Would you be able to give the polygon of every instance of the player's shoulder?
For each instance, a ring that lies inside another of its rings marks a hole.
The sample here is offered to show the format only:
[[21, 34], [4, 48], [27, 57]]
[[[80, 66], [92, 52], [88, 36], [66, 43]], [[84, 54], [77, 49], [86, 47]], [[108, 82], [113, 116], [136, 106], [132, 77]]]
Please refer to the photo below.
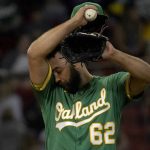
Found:
[[102, 76], [102, 79], [105, 80], [117, 78], [121, 78], [126, 76], [130, 74], [127, 72], [119, 71], [121, 72], [117, 72], [106, 76]]
[[121, 80], [124, 80], [128, 77], [129, 73], [127, 72], [118, 72], [108, 75], [98, 76], [94, 76], [96, 81], [104, 84], [107, 84], [113, 81], [113, 82], [119, 80], [117, 81]]

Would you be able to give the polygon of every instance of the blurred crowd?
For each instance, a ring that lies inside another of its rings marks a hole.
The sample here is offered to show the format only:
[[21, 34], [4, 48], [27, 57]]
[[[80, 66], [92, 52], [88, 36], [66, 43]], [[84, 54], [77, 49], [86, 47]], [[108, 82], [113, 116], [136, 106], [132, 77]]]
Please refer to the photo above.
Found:
[[[45, 142], [44, 125], [38, 103], [33, 95], [28, 73], [28, 66], [26, 53], [28, 48], [32, 41], [33, 41], [45, 31], [69, 19], [73, 7], [78, 4], [86, 0], [5, 0], [0, 0], [0, 150], [44, 150], [44, 140]], [[109, 37], [110, 40], [116, 48], [140, 58], [150, 63], [150, 0], [94, 0], [91, 2], [97, 2], [103, 7], [105, 12], [109, 17], [108, 21], [106, 23], [108, 27], [103, 34]], [[118, 146], [118, 150], [150, 150], [150, 90], [148, 87], [142, 96], [142, 97], [135, 101], [130, 103], [124, 110], [122, 116], [123, 116], [121, 126], [121, 134]], [[105, 61], [100, 61], [96, 63], [87, 63], [89, 70], [96, 75], [108, 75], [122, 70], [121, 66]]]

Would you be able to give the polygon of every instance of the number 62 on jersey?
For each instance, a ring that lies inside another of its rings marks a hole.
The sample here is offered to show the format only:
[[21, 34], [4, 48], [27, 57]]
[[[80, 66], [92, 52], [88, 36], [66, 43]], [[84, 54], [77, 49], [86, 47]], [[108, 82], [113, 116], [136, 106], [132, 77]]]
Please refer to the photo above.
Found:
[[115, 144], [114, 133], [115, 135], [115, 126], [114, 122], [107, 122], [107, 123], [103, 125], [100, 123], [93, 123], [91, 124], [89, 129], [90, 131], [90, 142], [94, 145], [101, 145], [102, 143], [107, 144]]

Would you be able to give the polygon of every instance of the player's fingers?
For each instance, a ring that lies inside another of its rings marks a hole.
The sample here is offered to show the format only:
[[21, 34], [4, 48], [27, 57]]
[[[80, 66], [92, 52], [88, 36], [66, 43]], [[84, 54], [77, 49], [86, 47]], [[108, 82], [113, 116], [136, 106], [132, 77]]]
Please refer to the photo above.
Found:
[[97, 9], [97, 7], [93, 5], [85, 5], [84, 8], [85, 10], [90, 9], [98, 10]]
[[93, 5], [86, 5], [82, 7], [81, 7], [78, 12], [82, 12], [83, 13], [88, 9], [93, 9], [97, 11], [97, 7]]
[[78, 23], [79, 21], [79, 26], [85, 26], [88, 22], [85, 18], [85, 11], [88, 9], [92, 9], [97, 10], [97, 7], [93, 5], [86, 5], [82, 7], [81, 7], [75, 15], [74, 17], [77, 21]]

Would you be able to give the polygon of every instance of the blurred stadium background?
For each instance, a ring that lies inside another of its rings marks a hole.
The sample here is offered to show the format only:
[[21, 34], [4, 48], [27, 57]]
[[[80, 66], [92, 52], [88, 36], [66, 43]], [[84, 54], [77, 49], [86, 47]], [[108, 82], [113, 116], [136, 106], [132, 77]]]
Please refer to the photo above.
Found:
[[[84, 0], [0, 0], [0, 150], [44, 150], [44, 143], [45, 139], [43, 122], [38, 104], [32, 92], [29, 79], [28, 72], [27, 57], [26, 53], [29, 46], [33, 40], [34, 40], [45, 31], [66, 20], [70, 17], [71, 10], [75, 5], [86, 1]], [[120, 49], [128, 53], [141, 58], [150, 63], [150, 0], [94, 0], [91, 2], [98, 2], [104, 9], [109, 18], [108, 23], [109, 27], [104, 33], [118, 49]], [[118, 146], [118, 150], [150, 150], [150, 90], [148, 87], [142, 97], [133, 103], [133, 102], [124, 109], [122, 116], [123, 116], [121, 124], [121, 134]], [[108, 75], [122, 70], [118, 65], [110, 63], [106, 61], [96, 63], [88, 63], [87, 65], [91, 72], [98, 75]]]

